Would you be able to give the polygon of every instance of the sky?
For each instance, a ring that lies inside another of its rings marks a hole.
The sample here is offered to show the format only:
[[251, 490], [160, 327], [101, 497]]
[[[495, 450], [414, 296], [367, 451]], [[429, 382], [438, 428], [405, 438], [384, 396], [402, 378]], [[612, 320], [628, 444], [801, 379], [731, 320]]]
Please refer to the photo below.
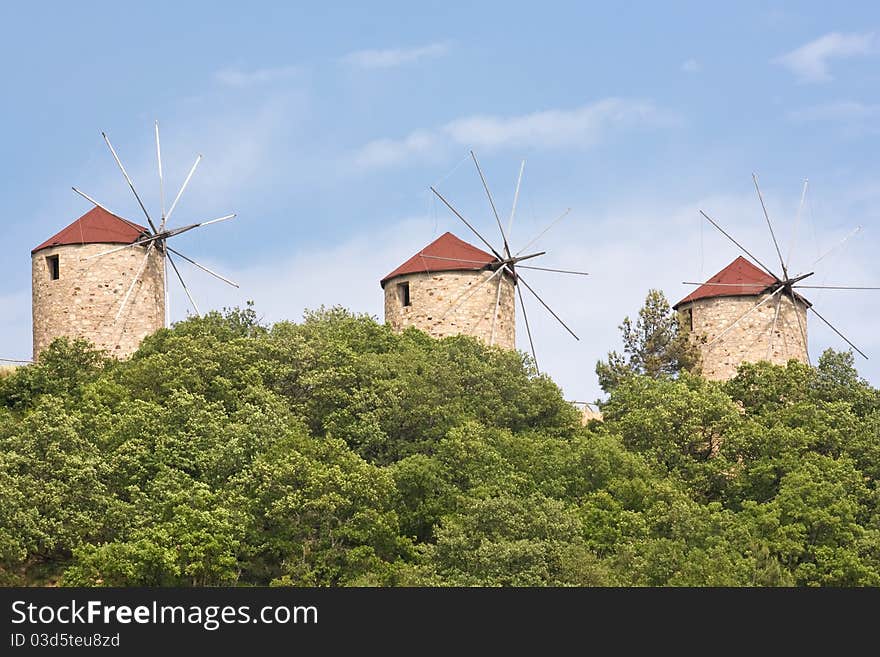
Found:
[[[167, 197], [180, 186], [198, 152], [205, 156], [171, 219], [173, 226], [236, 212], [238, 218], [179, 236], [174, 248], [241, 283], [235, 290], [186, 265], [183, 274], [202, 310], [254, 303], [264, 321], [299, 320], [306, 308], [339, 305], [383, 319], [381, 278], [446, 230], [479, 245], [477, 238], [427, 191], [434, 184], [494, 245], [500, 234], [468, 152], [476, 151], [501, 214], [509, 216], [520, 163], [526, 165], [510, 243], [516, 251], [568, 208], [572, 211], [533, 246], [548, 253], [536, 265], [589, 271], [588, 278], [532, 271], [528, 281], [581, 339], [576, 341], [531, 297], [526, 301], [540, 367], [554, 378], [571, 401], [599, 398], [595, 362], [620, 345], [619, 322], [638, 312], [650, 287], [662, 289], [672, 304], [693, 289], [681, 282], [707, 279], [739, 255], [738, 249], [699, 216], [702, 208], [764, 263], [779, 263], [751, 178], [756, 173], [783, 253], [794, 273], [815, 270], [817, 284], [880, 285], [880, 210], [880, 4], [864, 2], [614, 3], [422, 2], [320, 3], [0, 3], [0, 63], [3, 75], [0, 133], [3, 247], [0, 267], [0, 358], [30, 357], [30, 250], [91, 208], [69, 188], [76, 185], [122, 216], [142, 222], [140, 210], [100, 136], [106, 130], [149, 209], [160, 207], [152, 122], [160, 121]], [[880, 386], [880, 291], [813, 291], [815, 307], [871, 358], [856, 361], [862, 375]], [[813, 315], [808, 326], [811, 354], [847, 346]], [[191, 312], [179, 286], [171, 285], [170, 310], [175, 321]], [[860, 225], [862, 230], [813, 266], [813, 262]], [[517, 345], [528, 349], [520, 312]], [[810, 182], [798, 222], [804, 179]]]

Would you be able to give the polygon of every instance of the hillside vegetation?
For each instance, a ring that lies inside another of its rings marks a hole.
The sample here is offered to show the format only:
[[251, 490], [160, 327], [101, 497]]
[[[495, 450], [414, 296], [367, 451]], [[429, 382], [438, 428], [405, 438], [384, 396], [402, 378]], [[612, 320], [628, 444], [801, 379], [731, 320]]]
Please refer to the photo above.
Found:
[[581, 427], [578, 414], [522, 354], [486, 347], [465, 336], [435, 340], [413, 329], [398, 336], [370, 318], [335, 309], [309, 313], [302, 322], [262, 327], [249, 308], [189, 320], [149, 337], [134, 357], [124, 362], [106, 360], [83, 343], [57, 340], [40, 361], [0, 380], [0, 577], [4, 584], [126, 585], [833, 585], [880, 585], [880, 517], [876, 482], [880, 472], [880, 395], [856, 374], [849, 354], [826, 352], [815, 369], [793, 362], [786, 367], [747, 365], [727, 384], [712, 383], [687, 373], [608, 374], [609, 398], [603, 409], [605, 421]]

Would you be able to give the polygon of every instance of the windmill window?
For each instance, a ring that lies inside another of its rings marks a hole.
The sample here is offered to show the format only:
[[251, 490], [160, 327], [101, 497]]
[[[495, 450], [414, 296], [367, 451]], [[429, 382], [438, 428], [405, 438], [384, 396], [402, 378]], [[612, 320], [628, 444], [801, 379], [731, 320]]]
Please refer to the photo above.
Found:
[[694, 309], [690, 308], [686, 310], [686, 319], [688, 328], [691, 332], [694, 328], [693, 317], [693, 310]]
[[398, 283], [397, 289], [399, 298], [402, 305], [406, 307], [411, 306], [410, 289], [409, 282]]
[[58, 255], [53, 255], [46, 258], [48, 268], [49, 278], [51, 280], [58, 280], [60, 277], [60, 264]]

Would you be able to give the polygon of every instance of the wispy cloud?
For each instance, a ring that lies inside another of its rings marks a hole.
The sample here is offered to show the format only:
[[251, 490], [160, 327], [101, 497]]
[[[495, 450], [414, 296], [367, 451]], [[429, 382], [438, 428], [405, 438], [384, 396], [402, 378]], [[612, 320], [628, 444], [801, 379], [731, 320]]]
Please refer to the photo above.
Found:
[[669, 117], [647, 101], [607, 98], [573, 109], [556, 109], [509, 117], [489, 115], [477, 115], [456, 119], [435, 129], [414, 131], [402, 139], [382, 139], [369, 142], [355, 153], [353, 159], [356, 166], [364, 168], [396, 165], [417, 157], [425, 157], [434, 154], [444, 146], [452, 144], [487, 149], [496, 149], [505, 147], [532, 148], [588, 147], [595, 144], [613, 129], [649, 125], [658, 125], [668, 121]]
[[863, 120], [880, 116], [880, 105], [870, 105], [855, 101], [844, 100], [803, 108], [789, 112], [789, 117], [794, 120], [805, 122], [819, 121], [842, 122]]
[[873, 32], [867, 33], [844, 33], [832, 32], [778, 57], [772, 61], [784, 66], [793, 72], [802, 83], [825, 82], [832, 79], [829, 67], [830, 60], [848, 58], [872, 53], [876, 50], [875, 36]]
[[421, 59], [443, 56], [449, 52], [451, 45], [447, 42], [437, 42], [413, 48], [375, 49], [361, 50], [349, 53], [341, 58], [342, 62], [355, 68], [370, 69], [392, 68], [415, 62]]
[[239, 87], [276, 82], [291, 79], [299, 73], [299, 68], [295, 66], [256, 69], [248, 71], [233, 67], [219, 70], [214, 73], [214, 79], [221, 84], [233, 87]]
[[570, 145], [588, 146], [594, 144], [605, 130], [614, 126], [643, 124], [657, 120], [659, 116], [653, 104], [647, 102], [608, 98], [571, 110], [548, 110], [514, 117], [478, 116], [456, 120], [444, 126], [443, 131], [458, 143], [492, 148], [503, 146], [528, 147], [534, 146], [555, 147]]
[[701, 64], [695, 59], [692, 58], [685, 61], [681, 64], [680, 69], [682, 72], [691, 74], [700, 72], [702, 68]]
[[392, 166], [407, 160], [414, 156], [426, 155], [433, 151], [438, 145], [438, 136], [428, 131], [415, 131], [402, 140], [382, 139], [372, 141], [359, 150], [355, 156], [355, 163], [358, 168], [368, 168]]

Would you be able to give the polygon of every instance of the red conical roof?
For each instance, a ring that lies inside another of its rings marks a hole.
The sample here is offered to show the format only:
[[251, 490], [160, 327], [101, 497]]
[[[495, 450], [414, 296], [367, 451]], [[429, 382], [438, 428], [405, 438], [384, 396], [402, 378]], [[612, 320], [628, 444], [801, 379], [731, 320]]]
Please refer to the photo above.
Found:
[[498, 261], [496, 257], [460, 239], [451, 233], [446, 232], [382, 279], [381, 282], [382, 288], [388, 280], [405, 274], [465, 270], [481, 270], [490, 264]]
[[99, 207], [95, 207], [65, 228], [32, 250], [32, 254], [46, 248], [64, 245], [70, 245], [100, 243], [117, 244], [130, 244], [149, 231], [146, 228], [123, 219]]
[[[703, 285], [699, 287], [675, 305], [675, 309], [684, 304], [706, 298], [736, 296], [757, 296], [761, 294], [768, 288], [778, 282], [775, 278], [753, 264], [740, 255], [729, 265], [712, 277]], [[709, 285], [713, 283], [721, 285]]]

